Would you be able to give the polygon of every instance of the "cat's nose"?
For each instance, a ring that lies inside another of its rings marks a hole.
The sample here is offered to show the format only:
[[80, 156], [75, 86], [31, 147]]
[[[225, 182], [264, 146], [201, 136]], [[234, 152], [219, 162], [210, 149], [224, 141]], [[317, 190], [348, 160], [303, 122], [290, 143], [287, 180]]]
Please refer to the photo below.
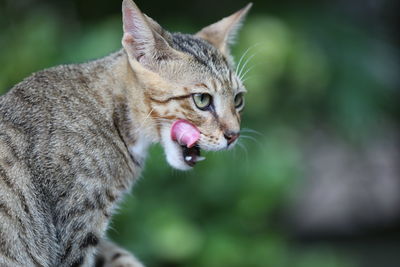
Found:
[[239, 136], [240, 135], [239, 132], [236, 132], [228, 131], [224, 133], [224, 136], [227, 141], [228, 145], [229, 145], [235, 141]]

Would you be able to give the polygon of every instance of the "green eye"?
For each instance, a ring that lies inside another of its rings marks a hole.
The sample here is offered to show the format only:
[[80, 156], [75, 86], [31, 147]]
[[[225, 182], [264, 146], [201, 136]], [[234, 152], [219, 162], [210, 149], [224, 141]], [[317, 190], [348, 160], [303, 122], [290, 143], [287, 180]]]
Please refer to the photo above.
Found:
[[244, 98], [243, 93], [240, 93], [236, 95], [234, 99], [235, 108], [237, 108], [237, 109], [242, 107], [244, 103]]
[[193, 94], [193, 99], [195, 104], [199, 109], [204, 110], [208, 108], [211, 105], [212, 99], [211, 95], [210, 95], [206, 93], [195, 93], [197, 94]]

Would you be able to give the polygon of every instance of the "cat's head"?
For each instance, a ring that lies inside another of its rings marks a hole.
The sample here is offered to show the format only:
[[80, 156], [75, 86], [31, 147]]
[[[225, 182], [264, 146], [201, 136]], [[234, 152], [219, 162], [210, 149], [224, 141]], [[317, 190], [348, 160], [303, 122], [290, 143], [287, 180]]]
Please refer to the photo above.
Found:
[[159, 24], [141, 12], [131, 0], [123, 0], [123, 17], [124, 35], [122, 41], [123, 46], [128, 55], [130, 64], [136, 76], [136, 81], [140, 81], [144, 91], [145, 101], [149, 111], [148, 120], [152, 123], [166, 154], [167, 160], [171, 166], [183, 170], [190, 169], [197, 161], [201, 160], [200, 149], [216, 151], [233, 147], [236, 143], [240, 130], [240, 112], [244, 106], [244, 98], [245, 88], [233, 67], [233, 63], [229, 50], [229, 46], [251, 4], [228, 17], [203, 29], [195, 35], [176, 33], [170, 33], [161, 28]]

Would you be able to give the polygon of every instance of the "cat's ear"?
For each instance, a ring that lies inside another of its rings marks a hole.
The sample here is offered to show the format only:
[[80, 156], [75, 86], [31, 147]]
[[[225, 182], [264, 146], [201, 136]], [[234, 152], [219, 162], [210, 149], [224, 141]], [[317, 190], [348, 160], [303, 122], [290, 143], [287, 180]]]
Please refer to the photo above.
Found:
[[122, 4], [123, 22], [123, 27], [124, 35], [122, 40], [122, 44], [129, 56], [145, 66], [150, 68], [156, 64], [161, 60], [171, 59], [179, 56], [177, 51], [170, 47], [168, 42], [171, 37], [169, 33], [162, 29], [160, 25], [152, 19], [141, 12], [140, 10], [132, 0], [124, 0]]
[[195, 35], [209, 42], [221, 51], [225, 56], [229, 56], [229, 45], [232, 44], [237, 33], [240, 28], [245, 17], [252, 5], [250, 2], [248, 5], [230, 16], [226, 17], [219, 21], [204, 28]]

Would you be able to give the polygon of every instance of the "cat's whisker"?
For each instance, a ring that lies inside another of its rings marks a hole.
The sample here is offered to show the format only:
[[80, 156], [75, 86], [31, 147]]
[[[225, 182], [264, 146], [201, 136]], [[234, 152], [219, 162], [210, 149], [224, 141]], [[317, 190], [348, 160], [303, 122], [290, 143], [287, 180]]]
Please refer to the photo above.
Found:
[[240, 132], [243, 133], [254, 133], [261, 136], [266, 136], [260, 132], [250, 128], [242, 128]]
[[250, 57], [249, 56], [246, 60], [240, 70], [238, 74], [237, 74], [240, 80], [242, 79], [242, 74], [245, 69], [247, 65], [256, 55], [256, 53], [252, 54]]
[[255, 143], [259, 145], [261, 146], [259, 147], [263, 147], [265, 145], [263, 144], [258, 140], [255, 138], [251, 136], [245, 135], [240, 135], [241, 138], [251, 140]]
[[244, 168], [246, 175], [249, 171], [249, 163], [248, 150], [244, 143], [241, 142], [241, 140], [238, 140], [238, 147], [240, 147], [242, 151], [244, 151], [245, 158], [244, 159], [245, 165], [244, 163], [245, 168]]
[[257, 63], [250, 67], [239, 77], [242, 82], [243, 82], [249, 78], [246, 78], [246, 75], [252, 70], [256, 67], [260, 66], [260, 65], [264, 63], [260, 62], [258, 63]]
[[249, 80], [252, 80], [256, 78], [260, 77], [260, 74], [253, 74], [247, 77], [243, 77], [245, 78], [241, 80], [242, 82], [243, 83], [244, 83]]
[[252, 70], [258, 65], [260, 65], [258, 64], [256, 65], [254, 65], [248, 68], [239, 78], [243, 83], [243, 80], [245, 80], [247, 74]]
[[247, 139], [256, 140], [258, 141], [255, 137], [248, 135], [241, 134], [240, 137], [243, 138]]
[[239, 69], [241, 69], [240, 65], [247, 54], [249, 52], [254, 48], [259, 45], [261, 44], [259, 43], [257, 43], [247, 48], [240, 58], [239, 62], [238, 63], [236, 68], [235, 73], [238, 73]]
[[[246, 70], [245, 69], [247, 65], [254, 57], [255, 56], [260, 52], [262, 51], [258, 50], [250, 57], [248, 57], [244, 64], [241, 67], [238, 74], [239, 79], [243, 82], [244, 82], [248, 79], [245, 79], [246, 76], [254, 67], [259, 65], [263, 63], [259, 63], [253, 66]], [[258, 45], [262, 43], [260, 43], [255, 44]]]
[[251, 45], [253, 46], [248, 47], [245, 51], [240, 58], [235, 70], [235, 74], [236, 72], [237, 74], [240, 67], [240, 65], [242, 61], [249, 51], [254, 48], [255, 45]]
[[248, 167], [248, 151], [245, 145], [244, 144], [240, 142], [240, 139], [237, 143], [238, 147], [240, 147], [244, 152], [246, 163]]
[[244, 83], [249, 80], [251, 80], [255, 77], [254, 76], [250, 76], [246, 78], [242, 80], [241, 79], [242, 83]]
[[147, 121], [154, 109], [152, 108], [150, 111], [139, 125], [139, 127], [137, 127], [134, 131], [134, 133], [138, 133], [138, 132], [142, 131], [145, 126], [146, 121]]

